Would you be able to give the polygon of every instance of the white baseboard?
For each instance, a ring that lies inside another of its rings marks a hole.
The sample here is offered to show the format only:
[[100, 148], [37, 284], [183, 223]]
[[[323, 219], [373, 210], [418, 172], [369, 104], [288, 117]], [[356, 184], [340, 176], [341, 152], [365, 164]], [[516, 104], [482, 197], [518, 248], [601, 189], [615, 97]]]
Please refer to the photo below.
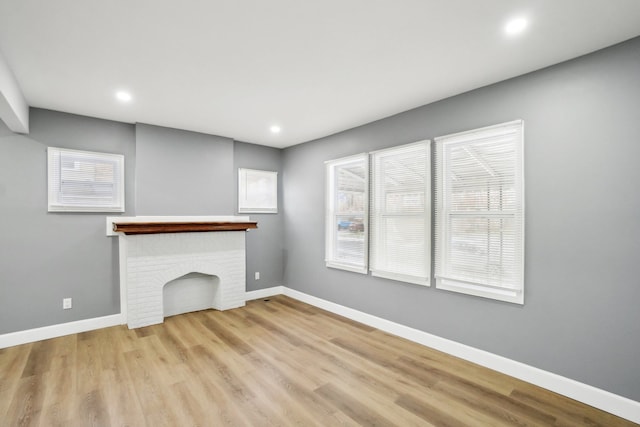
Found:
[[[246, 292], [246, 300], [260, 299], [282, 294], [317, 307], [404, 338], [528, 382], [637, 423], [640, 423], [640, 402], [635, 401], [577, 381], [500, 356], [443, 338], [375, 316], [282, 286], [274, 287]], [[105, 316], [0, 335], [0, 348], [4, 348], [37, 341], [124, 324], [124, 317], [120, 314]]]
[[[10, 333], [4, 334], [0, 334], [0, 348], [4, 348], [63, 336], [98, 329], [114, 326], [127, 323], [124, 315], [120, 314], [113, 315], [48, 326]], [[246, 300], [251, 300], [264, 298], [285, 293], [282, 286], [276, 286], [274, 287], [246, 292]]]
[[494, 354], [443, 338], [344, 306], [282, 286], [285, 295], [317, 307], [415, 342], [466, 360], [541, 387], [637, 423], [640, 423], [640, 402], [635, 401], [577, 381]]
[[115, 314], [107, 316], [65, 323], [10, 333], [0, 335], [0, 348], [4, 348], [47, 339], [109, 327], [124, 324], [122, 314]]
[[272, 296], [279, 295], [284, 293], [284, 286], [276, 286], [268, 288], [251, 291], [248, 291], [245, 293], [247, 301], [270, 297]]

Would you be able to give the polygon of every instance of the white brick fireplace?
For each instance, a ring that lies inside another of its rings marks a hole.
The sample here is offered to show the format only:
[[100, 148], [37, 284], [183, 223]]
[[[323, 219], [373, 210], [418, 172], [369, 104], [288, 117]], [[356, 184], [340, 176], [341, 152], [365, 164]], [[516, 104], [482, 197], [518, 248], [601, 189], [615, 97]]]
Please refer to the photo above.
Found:
[[[163, 291], [165, 284], [193, 273], [211, 277], [210, 285], [215, 289], [201, 291], [202, 287], [192, 287], [184, 292], [184, 302], [180, 302], [180, 290], [170, 292], [172, 297], [178, 300], [171, 303], [173, 314], [207, 308], [223, 310], [244, 306], [246, 282], [245, 273], [245, 232], [241, 224], [254, 229], [256, 223], [249, 223], [249, 217], [210, 216], [202, 217], [107, 217], [107, 235], [118, 235], [119, 244], [121, 312], [130, 329], [164, 322], [165, 295]], [[200, 292], [202, 301], [196, 301], [199, 297], [195, 294], [196, 305], [194, 307], [194, 292]], [[208, 229], [211, 231], [192, 231]], [[180, 310], [181, 303], [184, 308]], [[134, 227], [129, 229], [124, 226]]]

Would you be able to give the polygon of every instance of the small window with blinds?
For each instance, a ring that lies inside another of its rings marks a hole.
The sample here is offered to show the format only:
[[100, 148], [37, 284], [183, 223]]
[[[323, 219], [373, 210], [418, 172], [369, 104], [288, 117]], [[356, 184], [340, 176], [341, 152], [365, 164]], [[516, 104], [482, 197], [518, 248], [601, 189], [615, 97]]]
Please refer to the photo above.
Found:
[[124, 212], [124, 155], [90, 152], [49, 147], [48, 152], [48, 211], [53, 212], [61, 211], [74, 212]]
[[524, 304], [524, 209], [523, 120], [503, 124], [452, 135], [436, 138], [436, 169], [435, 270], [436, 287], [443, 289], [520, 304]]
[[365, 274], [367, 273], [368, 239], [368, 158], [366, 153], [358, 155], [326, 162], [326, 234], [325, 261], [327, 266]]
[[430, 268], [430, 209], [430, 140], [414, 143], [378, 151], [371, 153], [371, 198], [370, 221], [371, 225], [370, 268], [372, 275], [400, 281], [429, 286]]

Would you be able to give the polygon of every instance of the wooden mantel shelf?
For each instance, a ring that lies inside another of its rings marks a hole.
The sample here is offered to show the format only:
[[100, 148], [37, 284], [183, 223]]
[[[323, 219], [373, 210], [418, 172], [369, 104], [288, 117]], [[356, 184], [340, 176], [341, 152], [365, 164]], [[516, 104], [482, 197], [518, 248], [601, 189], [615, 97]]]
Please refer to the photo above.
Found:
[[257, 221], [239, 222], [214, 221], [206, 222], [202, 221], [196, 222], [191, 221], [189, 222], [127, 222], [113, 223], [113, 232], [122, 232], [127, 235], [168, 233], [199, 232], [234, 231], [245, 231], [257, 228]]

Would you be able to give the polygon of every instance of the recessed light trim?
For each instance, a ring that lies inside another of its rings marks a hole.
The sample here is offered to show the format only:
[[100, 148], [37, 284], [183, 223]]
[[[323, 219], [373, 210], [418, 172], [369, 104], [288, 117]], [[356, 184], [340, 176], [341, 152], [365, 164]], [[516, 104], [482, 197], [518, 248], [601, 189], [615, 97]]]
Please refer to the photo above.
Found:
[[509, 20], [504, 28], [505, 33], [509, 35], [516, 35], [521, 33], [525, 30], [528, 25], [527, 19], [520, 17]]
[[277, 125], [272, 125], [270, 128], [271, 133], [277, 134], [281, 132], [281, 127]]
[[117, 91], [115, 94], [116, 99], [124, 103], [130, 102], [132, 100], [132, 96], [129, 92], [120, 90], [122, 91]]

